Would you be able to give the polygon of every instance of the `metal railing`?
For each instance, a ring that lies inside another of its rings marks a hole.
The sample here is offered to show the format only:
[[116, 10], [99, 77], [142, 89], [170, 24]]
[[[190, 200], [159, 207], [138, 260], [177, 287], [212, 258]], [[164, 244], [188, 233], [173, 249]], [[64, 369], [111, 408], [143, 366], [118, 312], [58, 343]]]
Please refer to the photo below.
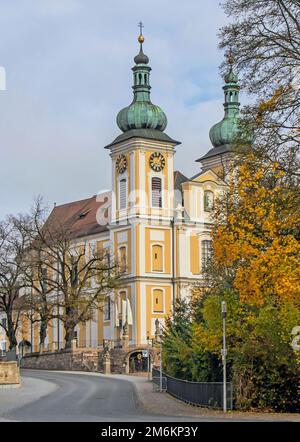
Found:
[[[163, 379], [165, 379], [165, 391], [177, 398], [192, 405], [201, 406], [211, 408], [223, 408], [223, 382], [195, 382], [187, 381], [175, 378], [162, 373]], [[233, 408], [233, 394], [232, 383], [228, 382], [226, 385], [227, 391], [227, 409], [232, 410]], [[159, 385], [160, 379], [160, 371], [153, 368], [152, 373], [153, 382], [157, 385]]]
[[164, 376], [161, 378], [159, 374], [160, 373], [158, 370], [158, 374], [157, 376], [153, 376], [153, 371], [152, 374], [152, 380], [153, 386], [155, 391], [160, 391], [161, 388], [163, 392], [164, 391], [167, 391], [167, 378]]

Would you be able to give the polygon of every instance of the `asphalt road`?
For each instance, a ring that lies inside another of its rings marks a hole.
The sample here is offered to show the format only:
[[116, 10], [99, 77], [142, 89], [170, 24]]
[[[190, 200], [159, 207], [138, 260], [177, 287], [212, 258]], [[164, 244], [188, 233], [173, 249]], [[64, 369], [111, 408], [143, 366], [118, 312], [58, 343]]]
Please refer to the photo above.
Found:
[[[140, 422], [216, 422], [227, 421], [229, 417], [210, 413], [198, 415], [181, 414], [179, 405], [174, 408], [173, 398], [171, 405], [166, 397], [164, 405], [161, 396], [155, 394], [154, 404], [159, 401], [158, 408], [169, 416], [162, 414], [155, 414], [151, 411], [146, 411], [139, 403], [135, 387], [132, 381], [116, 377], [107, 377], [90, 373], [63, 372], [32, 370], [22, 370], [22, 384], [21, 388], [10, 389], [0, 388], [0, 423], [7, 421], [36, 422]], [[259, 414], [246, 416], [237, 414], [233, 416], [228, 420], [235, 421], [251, 422], [262, 419], [268, 421], [299, 421], [299, 415], [292, 416]], [[147, 394], [151, 394], [149, 390], [142, 400], [147, 401]]]
[[[8, 391], [3, 396], [3, 389], [0, 395], [0, 415], [3, 420], [33, 422], [41, 421], [46, 422], [94, 421], [98, 422], [127, 421], [131, 422], [144, 421], [152, 422], [163, 421], [183, 421], [190, 420], [197, 421], [202, 420], [194, 417], [184, 418], [147, 414], [138, 404], [135, 389], [132, 383], [124, 380], [77, 374], [60, 373], [48, 371], [24, 370], [22, 374], [27, 389], [17, 389]], [[39, 392], [42, 388], [44, 396], [34, 398], [34, 388]], [[32, 396], [24, 400], [24, 391], [29, 389]], [[5, 409], [5, 400], [10, 402]], [[1, 394], [3, 399], [1, 409]]]

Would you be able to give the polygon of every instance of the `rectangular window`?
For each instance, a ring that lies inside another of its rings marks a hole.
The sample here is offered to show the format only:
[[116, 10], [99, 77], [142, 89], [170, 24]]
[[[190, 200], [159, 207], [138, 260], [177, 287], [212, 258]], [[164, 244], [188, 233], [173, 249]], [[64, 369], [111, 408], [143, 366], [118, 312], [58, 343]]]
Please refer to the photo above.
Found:
[[111, 319], [111, 306], [110, 297], [108, 297], [105, 299], [103, 311], [104, 321], [107, 321]]
[[126, 247], [123, 246], [119, 248], [119, 254], [120, 268], [121, 272], [126, 272], [127, 266], [127, 262]]
[[162, 182], [161, 178], [155, 177], [153, 177], [151, 182], [152, 194], [152, 207], [162, 208]]
[[127, 183], [126, 179], [121, 179], [119, 185], [119, 198], [120, 196], [119, 206], [120, 210], [126, 209], [127, 207]]
[[201, 265], [202, 271], [205, 271], [206, 269], [212, 254], [212, 241], [210, 240], [203, 240], [201, 243]]

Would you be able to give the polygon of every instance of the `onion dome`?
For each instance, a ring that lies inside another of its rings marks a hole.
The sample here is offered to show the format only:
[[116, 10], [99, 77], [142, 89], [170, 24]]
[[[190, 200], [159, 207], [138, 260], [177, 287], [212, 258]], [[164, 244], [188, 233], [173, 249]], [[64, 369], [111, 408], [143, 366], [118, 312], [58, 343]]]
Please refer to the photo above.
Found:
[[225, 84], [223, 87], [225, 98], [224, 108], [225, 110], [225, 114], [223, 119], [212, 127], [209, 134], [211, 142], [214, 147], [218, 147], [223, 146], [228, 147], [233, 144], [238, 131], [238, 126], [240, 114], [239, 110], [240, 106], [239, 99], [240, 85], [239, 87], [237, 75], [233, 71], [231, 65], [229, 73], [225, 76]]
[[134, 95], [132, 103], [120, 111], [117, 116], [117, 126], [124, 132], [136, 129], [151, 129], [163, 132], [167, 125], [167, 118], [165, 114], [159, 106], [152, 104], [150, 97], [150, 92], [151, 88], [149, 79], [151, 70], [151, 66], [148, 66], [149, 60], [148, 56], [144, 54], [143, 49], [144, 37], [141, 33], [138, 38], [140, 45], [140, 50], [138, 55], [134, 59], [135, 65], [132, 69], [134, 82], [133, 89]]

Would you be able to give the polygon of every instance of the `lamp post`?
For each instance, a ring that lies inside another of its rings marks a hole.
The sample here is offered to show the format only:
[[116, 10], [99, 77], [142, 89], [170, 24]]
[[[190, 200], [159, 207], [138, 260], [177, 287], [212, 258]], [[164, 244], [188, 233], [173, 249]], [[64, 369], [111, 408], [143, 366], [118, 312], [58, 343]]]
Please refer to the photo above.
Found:
[[147, 364], [148, 380], [150, 380], [151, 367], [150, 354], [150, 344], [151, 340], [150, 339], [149, 332], [147, 332], [147, 342], [148, 348], [147, 352], [148, 350]]
[[163, 382], [162, 365], [162, 328], [160, 324], [160, 332], [159, 336], [160, 344], [160, 392], [164, 391], [163, 390]]
[[226, 316], [227, 312], [226, 303], [225, 301], [222, 301], [221, 305], [221, 309], [223, 326], [223, 347], [221, 352], [222, 356], [223, 370], [223, 410], [225, 414], [227, 411], [227, 401], [226, 380], [226, 356], [227, 352], [226, 347]]
[[155, 341], [160, 344], [160, 387], [159, 391], [162, 392], [163, 390], [162, 368], [162, 340], [163, 332], [162, 327], [158, 318], [156, 318], [155, 323]]

